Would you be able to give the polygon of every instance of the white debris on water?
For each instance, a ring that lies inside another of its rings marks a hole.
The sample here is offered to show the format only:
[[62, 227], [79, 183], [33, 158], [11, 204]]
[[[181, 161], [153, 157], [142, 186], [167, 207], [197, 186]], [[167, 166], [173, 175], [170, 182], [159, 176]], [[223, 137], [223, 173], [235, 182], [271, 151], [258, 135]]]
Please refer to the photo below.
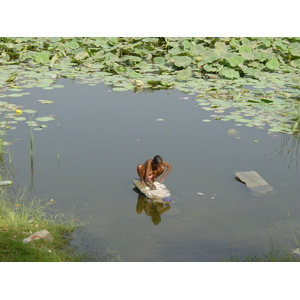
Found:
[[300, 248], [296, 248], [292, 253], [299, 255], [300, 255]]

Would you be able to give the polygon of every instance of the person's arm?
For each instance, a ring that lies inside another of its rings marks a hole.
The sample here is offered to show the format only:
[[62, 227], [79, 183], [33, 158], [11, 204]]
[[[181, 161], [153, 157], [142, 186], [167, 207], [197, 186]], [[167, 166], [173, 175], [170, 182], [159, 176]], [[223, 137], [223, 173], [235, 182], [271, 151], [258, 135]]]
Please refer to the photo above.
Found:
[[152, 177], [149, 176], [153, 174], [150, 174], [150, 173], [152, 169], [151, 168], [151, 164], [152, 160], [148, 160], [146, 164], [145, 178], [149, 181], [150, 185], [151, 190], [152, 189], [156, 189], [156, 188], [153, 181], [152, 182]]
[[163, 166], [167, 168], [163, 175], [161, 176], [160, 181], [163, 182], [168, 173], [171, 171], [172, 167], [172, 165], [168, 164], [169, 163], [163, 161], [162, 164]]

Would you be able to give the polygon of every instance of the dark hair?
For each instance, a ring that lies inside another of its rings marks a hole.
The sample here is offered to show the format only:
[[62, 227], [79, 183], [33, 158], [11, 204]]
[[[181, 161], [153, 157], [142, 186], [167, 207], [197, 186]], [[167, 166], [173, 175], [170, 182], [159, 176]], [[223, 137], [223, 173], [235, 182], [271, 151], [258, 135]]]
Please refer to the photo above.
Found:
[[160, 155], [156, 155], [153, 159], [153, 163], [157, 164], [161, 164], [163, 160], [161, 156]]

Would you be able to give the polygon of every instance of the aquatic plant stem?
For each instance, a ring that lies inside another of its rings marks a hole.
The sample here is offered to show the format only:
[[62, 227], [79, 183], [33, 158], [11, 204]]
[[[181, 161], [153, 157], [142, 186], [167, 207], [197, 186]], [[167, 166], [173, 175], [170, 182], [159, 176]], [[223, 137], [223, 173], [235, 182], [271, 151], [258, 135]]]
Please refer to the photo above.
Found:
[[290, 221], [291, 224], [293, 237], [296, 244], [298, 248], [300, 248], [300, 244], [296, 236], [295, 231], [294, 225], [291, 218], [289, 211], [288, 209], [287, 211]]
[[[31, 176], [31, 189], [33, 188], [34, 184], [34, 148], [33, 150], [34, 140], [33, 129], [31, 125], [30, 128], [30, 160]], [[30, 115], [30, 121], [32, 121], [32, 117]]]

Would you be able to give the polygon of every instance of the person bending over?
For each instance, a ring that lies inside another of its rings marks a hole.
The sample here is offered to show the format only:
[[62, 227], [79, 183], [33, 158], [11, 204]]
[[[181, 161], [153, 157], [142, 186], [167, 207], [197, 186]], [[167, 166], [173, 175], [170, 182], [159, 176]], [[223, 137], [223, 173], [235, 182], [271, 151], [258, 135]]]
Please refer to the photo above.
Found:
[[163, 182], [165, 178], [172, 168], [172, 166], [163, 160], [161, 156], [157, 155], [152, 159], [149, 159], [145, 161], [143, 165], [138, 163], [137, 168], [137, 172], [140, 178], [140, 183], [146, 186], [145, 182], [149, 182], [151, 190], [152, 189], [156, 189], [154, 182], [157, 181], [158, 177], [161, 176], [159, 180], [161, 182]]

